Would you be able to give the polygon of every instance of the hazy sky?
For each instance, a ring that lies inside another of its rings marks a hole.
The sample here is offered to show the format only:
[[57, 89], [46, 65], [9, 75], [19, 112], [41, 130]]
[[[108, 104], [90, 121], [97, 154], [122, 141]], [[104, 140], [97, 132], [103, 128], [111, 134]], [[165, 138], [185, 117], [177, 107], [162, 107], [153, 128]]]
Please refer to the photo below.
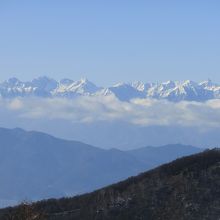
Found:
[[86, 77], [98, 84], [109, 85], [115, 82], [136, 80], [151, 81], [161, 81], [169, 79], [177, 80], [190, 79], [198, 81], [209, 78], [220, 83], [220, 0], [186, 0], [182, 1], [176, 0], [105, 0], [40, 0], [35, 1], [25, 0], [0, 0], [0, 81], [12, 76], [22, 79], [29, 79], [42, 75], [46, 75], [58, 79], [66, 77], [77, 79], [81, 77]]

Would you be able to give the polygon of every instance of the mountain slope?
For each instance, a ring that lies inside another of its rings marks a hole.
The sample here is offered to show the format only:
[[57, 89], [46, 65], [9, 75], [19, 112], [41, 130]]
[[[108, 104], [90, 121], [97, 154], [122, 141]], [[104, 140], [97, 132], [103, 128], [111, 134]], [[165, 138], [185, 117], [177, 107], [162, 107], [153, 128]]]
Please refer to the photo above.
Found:
[[[130, 178], [124, 181], [99, 190], [92, 193], [72, 198], [57, 200], [52, 200], [44, 201], [33, 204], [32, 208], [37, 213], [44, 213], [45, 219], [52, 220], [79, 220], [128, 220], [132, 219], [165, 220], [218, 220], [220, 215], [220, 149], [214, 149], [191, 156], [182, 158], [135, 177]], [[4, 220], [8, 219], [7, 214], [14, 216], [23, 210], [16, 208], [9, 208], [0, 211], [0, 218]]]
[[[17, 200], [28, 199], [36, 199], [69, 195], [90, 191], [134, 174], [143, 169], [144, 165], [132, 157], [117, 150], [112, 151], [104, 150], [78, 142], [61, 140], [45, 134], [36, 132], [26, 132], [20, 129], [8, 130], [4, 129], [0, 129], [0, 137], [1, 141], [0, 154], [0, 171], [1, 181], [0, 198]], [[101, 179], [97, 179], [95, 175], [99, 175]]]
[[[141, 172], [181, 156], [195, 153], [201, 151], [201, 149], [188, 146], [171, 145], [166, 147], [165, 151], [161, 148], [149, 148], [139, 149], [143, 151], [140, 156], [136, 151], [121, 151], [116, 149], [106, 150], [95, 147], [82, 143], [74, 141], [68, 141], [56, 138], [46, 134], [32, 131], [28, 132], [21, 129], [8, 129], [0, 128], [0, 174], [1, 178], [0, 183], [0, 202], [4, 204], [8, 201], [12, 201], [12, 205], [16, 201], [21, 201], [25, 199], [32, 200], [44, 199], [42, 198], [69, 196], [91, 191], [96, 189], [121, 180], [130, 176], [135, 175]], [[142, 158], [145, 154], [146, 158]], [[166, 155], [170, 155], [168, 159]]]

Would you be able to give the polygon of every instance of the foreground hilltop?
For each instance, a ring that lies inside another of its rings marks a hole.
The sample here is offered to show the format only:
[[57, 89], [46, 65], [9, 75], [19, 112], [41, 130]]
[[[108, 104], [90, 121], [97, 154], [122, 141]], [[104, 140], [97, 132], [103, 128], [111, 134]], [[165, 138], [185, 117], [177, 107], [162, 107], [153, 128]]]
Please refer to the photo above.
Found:
[[[157, 220], [195, 220], [218, 220], [220, 216], [220, 150], [215, 149], [179, 159], [171, 163], [164, 165], [135, 177], [130, 178], [124, 181], [85, 195], [67, 199], [43, 201], [32, 205], [31, 208], [26, 206], [1, 210], [0, 215], [0, 219], [4, 220], [9, 219], [7, 216], [18, 216], [14, 219], [19, 219], [19, 212], [29, 209], [35, 213], [35, 216], [39, 216], [36, 213], [43, 213], [42, 219], [58, 220], [132, 220], [138, 219]], [[35, 219], [41, 219], [36, 217]]]

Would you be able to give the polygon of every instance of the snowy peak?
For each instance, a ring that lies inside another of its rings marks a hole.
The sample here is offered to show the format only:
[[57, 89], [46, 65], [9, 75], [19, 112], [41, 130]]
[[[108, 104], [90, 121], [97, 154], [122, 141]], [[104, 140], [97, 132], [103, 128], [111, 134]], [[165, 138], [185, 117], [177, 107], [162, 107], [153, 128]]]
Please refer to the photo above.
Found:
[[53, 90], [57, 88], [58, 84], [58, 82], [56, 80], [52, 79], [49, 78], [44, 76], [45, 77], [40, 77], [32, 80], [30, 85], [34, 88], [36, 88], [36, 90], [41, 91], [45, 91], [43, 92], [49, 93]]
[[47, 87], [52, 89], [55, 88], [56, 88], [57, 84], [58, 84], [56, 80], [49, 78], [45, 76], [41, 77], [39, 77], [32, 80], [31, 83], [34, 86], [43, 88]]
[[10, 86], [17, 86], [22, 82], [20, 80], [14, 77], [11, 77], [13, 78], [9, 78], [6, 82], [5, 80], [5, 84], [9, 85]]
[[78, 92], [76, 93], [85, 94], [91, 94], [97, 92], [99, 89], [96, 85], [89, 81], [85, 78], [82, 78], [82, 79], [73, 83], [71, 88], [73, 89], [71, 90]]
[[139, 91], [144, 92], [145, 92], [155, 84], [149, 83], [144, 83], [140, 81], [134, 81], [136, 82], [132, 82], [131, 85], [132, 87]]
[[139, 89], [133, 87], [131, 84], [123, 83], [119, 83], [115, 85], [109, 88], [109, 89], [119, 100], [124, 101], [128, 101], [135, 98], [143, 98], [147, 95], [142, 91], [137, 90]]
[[189, 80], [183, 82], [173, 81], [170, 80], [162, 83], [146, 83], [138, 81], [127, 83], [119, 83], [107, 88], [99, 87], [85, 78], [75, 81], [71, 79], [63, 79], [59, 81], [43, 76], [24, 83], [18, 79], [13, 77], [4, 82], [0, 83], [0, 96], [4, 98], [23, 97], [28, 96], [51, 97], [59, 97], [72, 98], [82, 96], [106, 96], [113, 95], [122, 101], [129, 101], [135, 98], [143, 98], [166, 99], [170, 101], [176, 102], [184, 100], [191, 101], [200, 101], [200, 102], [212, 99], [220, 99], [220, 85], [216, 84], [209, 80], [199, 83]]
[[64, 95], [65, 96], [69, 96], [71, 93], [73, 96], [77, 94], [78, 95], [92, 95], [92, 94], [97, 92], [100, 88], [99, 88], [94, 84], [86, 79], [87, 78], [83, 78], [78, 81], [75, 81], [68, 79], [61, 80], [58, 87], [56, 89], [55, 94], [59, 95], [60, 96]]

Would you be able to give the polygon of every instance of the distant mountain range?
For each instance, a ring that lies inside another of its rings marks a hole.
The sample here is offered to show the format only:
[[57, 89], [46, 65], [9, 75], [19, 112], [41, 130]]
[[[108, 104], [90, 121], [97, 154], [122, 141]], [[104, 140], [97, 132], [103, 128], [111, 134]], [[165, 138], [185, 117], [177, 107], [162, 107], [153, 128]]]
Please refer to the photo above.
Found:
[[121, 180], [175, 159], [179, 157], [196, 153], [203, 150], [191, 146], [175, 145], [169, 145], [161, 147], [148, 147], [127, 151], [122, 151], [115, 149], [106, 150], [95, 147], [76, 141], [68, 141], [56, 138], [47, 134], [33, 131], [28, 132], [21, 129], [10, 129], [0, 128], [0, 186], [0, 206], [13, 204], [17, 201], [28, 200], [35, 200], [52, 197], [70, 196], [91, 191], [96, 189]]
[[0, 83], [0, 96], [5, 98], [22, 97], [30, 96], [45, 97], [61, 97], [72, 98], [80, 96], [104, 96], [113, 95], [122, 101], [128, 101], [134, 98], [145, 98], [162, 99], [166, 99], [170, 101], [176, 102], [184, 100], [193, 101], [198, 101], [200, 102], [212, 99], [220, 99], [220, 85], [214, 83], [209, 80], [199, 83], [194, 82], [189, 80], [182, 82], [173, 81], [169, 81], [162, 83], [145, 83], [141, 82], [123, 83], [119, 83], [107, 88], [99, 87], [94, 84], [86, 79], [82, 79], [78, 81], [74, 81], [70, 79], [63, 79], [59, 81], [45, 77], [40, 77], [28, 82], [23, 82], [15, 78], [11, 78], [4, 82]]
[[91, 193], [71, 198], [65, 198], [57, 200], [52, 199], [35, 203], [29, 205], [25, 204], [17, 207], [0, 210], [0, 219], [7, 220], [13, 219], [18, 220], [22, 219], [69, 220], [136, 220], [134, 219], [160, 220], [219, 220], [220, 212], [220, 149], [214, 149], [205, 151], [201, 153], [179, 159], [137, 176], [107, 187], [101, 189]]

